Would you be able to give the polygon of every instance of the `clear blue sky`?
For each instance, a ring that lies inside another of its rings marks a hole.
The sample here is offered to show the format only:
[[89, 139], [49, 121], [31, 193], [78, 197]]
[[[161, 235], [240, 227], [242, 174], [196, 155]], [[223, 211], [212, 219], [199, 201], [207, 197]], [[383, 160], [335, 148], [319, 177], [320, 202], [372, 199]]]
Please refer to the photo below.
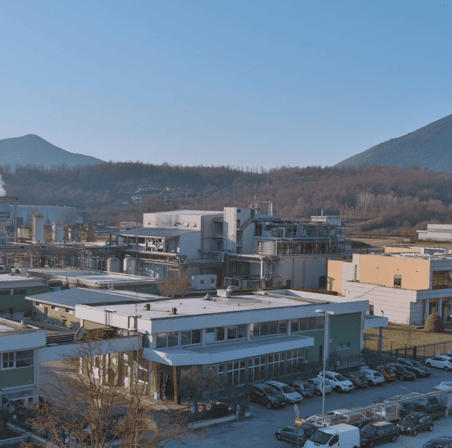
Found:
[[192, 0], [136, 1], [44, 1], [1, 0], [0, 9], [0, 139], [35, 133], [63, 149], [114, 161], [127, 160], [157, 163], [249, 166], [256, 167], [331, 165], [374, 145], [414, 130], [451, 113], [451, 84], [452, 4], [424, 0], [392, 1], [301, 0], [293, 1], [196, 1]]

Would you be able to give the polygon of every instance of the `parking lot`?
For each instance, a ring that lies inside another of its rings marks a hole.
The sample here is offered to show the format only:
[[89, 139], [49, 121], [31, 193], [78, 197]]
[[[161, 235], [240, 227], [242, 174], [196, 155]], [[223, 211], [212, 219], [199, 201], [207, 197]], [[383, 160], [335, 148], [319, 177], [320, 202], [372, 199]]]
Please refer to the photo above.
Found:
[[[270, 410], [258, 404], [251, 403], [250, 407], [251, 417], [237, 422], [222, 424], [208, 428], [201, 437], [193, 437], [178, 441], [171, 442], [168, 446], [175, 448], [179, 445], [194, 447], [215, 447], [278, 448], [290, 447], [290, 443], [277, 441], [275, 437], [275, 430], [289, 424], [293, 423], [295, 416], [293, 406], [287, 405], [283, 408]], [[431, 377], [408, 382], [400, 381], [393, 383], [386, 383], [381, 386], [370, 387], [345, 394], [334, 392], [326, 396], [325, 411], [341, 408], [360, 407], [367, 406], [380, 399], [385, 399], [395, 395], [406, 394], [413, 391], [426, 393], [432, 391], [433, 387], [446, 380], [452, 380], [452, 372], [445, 372], [441, 370], [433, 369]], [[431, 433], [422, 433], [415, 437], [400, 436], [397, 442], [397, 447], [422, 447], [424, 442], [437, 435], [452, 435], [452, 417], [447, 417], [435, 422], [435, 430]], [[303, 400], [299, 406], [302, 417], [307, 417], [313, 414], [321, 413], [322, 401], [321, 397], [314, 396]], [[385, 446], [395, 446], [390, 443]]]

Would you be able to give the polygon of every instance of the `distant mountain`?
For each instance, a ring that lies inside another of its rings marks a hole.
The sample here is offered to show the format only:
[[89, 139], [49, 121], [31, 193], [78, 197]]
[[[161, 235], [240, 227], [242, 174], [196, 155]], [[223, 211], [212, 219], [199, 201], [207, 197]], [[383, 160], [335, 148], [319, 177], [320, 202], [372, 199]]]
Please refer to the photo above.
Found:
[[89, 156], [69, 152], [55, 146], [38, 136], [30, 134], [22, 137], [4, 139], [0, 140], [0, 165], [9, 165], [13, 171], [16, 166], [30, 165], [39, 166], [45, 168], [50, 168], [64, 165], [68, 167], [73, 167], [77, 165], [90, 165], [106, 163], [99, 159]]
[[377, 145], [365, 151], [355, 155], [337, 164], [337, 167], [372, 165], [391, 165], [399, 167], [404, 167], [410, 165], [416, 165], [425, 168], [441, 171], [452, 172], [452, 114], [413, 132]]

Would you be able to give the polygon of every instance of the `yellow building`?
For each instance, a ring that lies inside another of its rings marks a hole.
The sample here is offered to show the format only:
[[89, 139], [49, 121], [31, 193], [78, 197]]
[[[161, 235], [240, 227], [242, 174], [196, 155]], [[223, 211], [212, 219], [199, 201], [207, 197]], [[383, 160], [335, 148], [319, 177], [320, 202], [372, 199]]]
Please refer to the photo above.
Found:
[[328, 290], [337, 292], [343, 295], [348, 299], [368, 299], [374, 312], [388, 317], [391, 322], [422, 325], [430, 314], [437, 313], [445, 320], [450, 319], [452, 300], [452, 256], [447, 249], [431, 248], [398, 248], [387, 248], [384, 254], [368, 254], [364, 255], [354, 254], [352, 260], [328, 260]]

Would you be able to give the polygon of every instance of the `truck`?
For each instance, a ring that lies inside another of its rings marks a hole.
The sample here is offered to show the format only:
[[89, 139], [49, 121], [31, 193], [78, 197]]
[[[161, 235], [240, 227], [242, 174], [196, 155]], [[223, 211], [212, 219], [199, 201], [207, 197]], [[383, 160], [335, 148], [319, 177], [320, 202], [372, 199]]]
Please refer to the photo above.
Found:
[[303, 448], [360, 448], [360, 431], [357, 427], [347, 424], [338, 424], [333, 426], [318, 428], [309, 438]]

